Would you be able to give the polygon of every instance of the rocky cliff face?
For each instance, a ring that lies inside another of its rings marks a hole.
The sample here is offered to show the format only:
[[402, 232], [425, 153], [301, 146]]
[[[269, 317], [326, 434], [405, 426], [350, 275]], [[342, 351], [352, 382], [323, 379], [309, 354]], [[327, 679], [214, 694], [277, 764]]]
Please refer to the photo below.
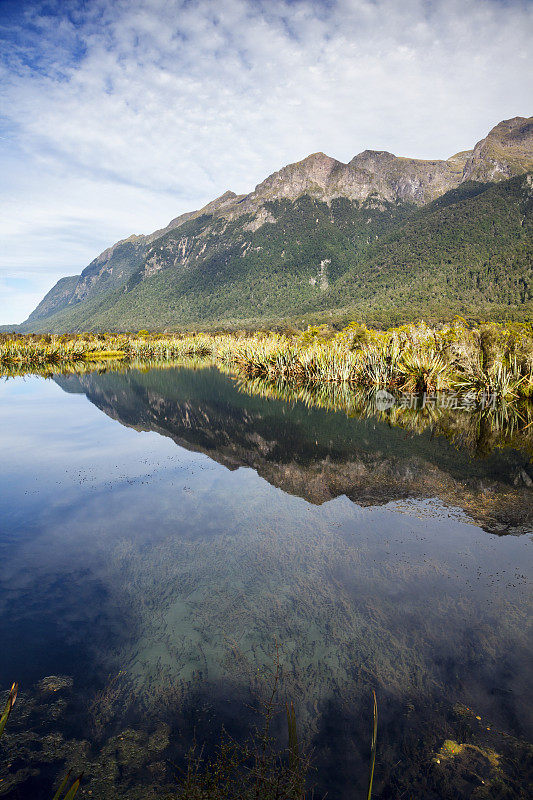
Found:
[[533, 118], [518, 117], [500, 123], [472, 150], [462, 151], [445, 160], [422, 160], [400, 157], [384, 151], [367, 150], [355, 156], [349, 163], [345, 164], [320, 152], [311, 155], [301, 161], [287, 166], [269, 176], [248, 195], [228, 204], [222, 212], [226, 216], [232, 217], [257, 210], [267, 201], [285, 199], [293, 201], [304, 194], [328, 202], [337, 197], [343, 197], [361, 202], [370, 197], [391, 202], [402, 200], [421, 205], [433, 200], [467, 180], [490, 182], [502, 180], [533, 169]]
[[337, 197], [344, 197], [351, 200], [363, 201], [370, 197], [391, 202], [402, 200], [421, 205], [433, 200], [467, 180], [490, 182], [502, 180], [533, 169], [533, 118], [517, 117], [497, 124], [472, 150], [462, 151], [445, 160], [421, 160], [399, 157], [384, 151], [367, 150], [355, 156], [349, 163], [345, 164], [320, 152], [311, 155], [272, 174], [256, 187], [253, 192], [224, 210], [225, 215], [232, 216], [257, 210], [265, 201], [286, 199], [293, 201], [304, 193], [327, 202]]
[[[296, 204], [306, 198], [328, 205], [331, 225], [349, 239], [339, 247], [353, 261], [352, 247], [357, 252], [386, 232], [384, 225], [373, 231], [371, 215], [366, 218], [369, 225], [366, 238], [359, 235], [363, 223], [355, 217], [374, 209], [393, 219], [401, 207], [414, 210], [461, 186], [466, 181], [497, 182], [533, 169], [533, 118], [518, 117], [500, 123], [470, 151], [460, 152], [445, 160], [421, 160], [399, 157], [384, 151], [365, 150], [345, 164], [322, 153], [315, 153], [270, 175], [249, 194], [240, 196], [228, 191], [199, 210], [180, 215], [163, 228], [148, 235], [134, 235], [118, 242], [99, 255], [79, 276], [63, 279], [50, 291], [24, 324], [28, 330], [36, 323], [69, 309], [113, 295], [115, 300], [145, 280], [168, 268], [184, 270], [199, 266], [209, 258], [216, 276], [220, 276], [237, 256], [250, 262], [250, 268], [257, 269], [255, 262], [269, 255], [286, 272], [288, 252], [293, 247], [295, 263], [308, 263], [310, 256], [296, 251], [313, 234], [317, 275], [324, 261], [331, 263], [331, 254], [322, 234], [320, 243], [316, 215], [312, 217], [313, 228], [291, 229], [284, 222], [273, 228], [281, 209], [273, 210], [272, 203]], [[273, 241], [252, 243], [250, 235], [270, 225], [275, 241], [283, 237], [284, 244], [278, 255]], [[59, 329], [87, 328], [82, 314], [76, 313], [76, 321], [66, 317], [59, 320]], [[350, 205], [341, 215], [335, 206], [340, 200]], [[305, 278], [304, 286], [313, 280], [318, 280], [314, 274]], [[183, 236], [176, 238], [175, 231], [183, 226]], [[332, 242], [338, 234], [329, 230], [328, 235]], [[95, 311], [90, 308], [85, 319]], [[261, 300], [257, 313], [262, 314]], [[243, 229], [236, 233], [237, 223]], [[256, 296], [251, 286], [251, 299]]]
[[232, 218], [244, 213], [256, 212], [266, 201], [279, 200], [293, 201], [305, 194], [325, 202], [341, 197], [360, 202], [374, 196], [376, 202], [384, 201], [393, 202], [400, 200], [420, 205], [429, 202], [460, 184], [463, 176], [463, 168], [471, 151], [459, 154], [446, 161], [426, 161], [397, 157], [389, 152], [368, 150], [356, 156], [346, 165], [322, 153], [315, 153], [301, 161], [287, 166], [270, 176], [256, 187], [254, 191], [234, 205], [230, 205], [223, 213]]
[[514, 117], [515, 118], [501, 122], [492, 129], [486, 137], [477, 143], [465, 166], [462, 180], [491, 181], [499, 181], [533, 170], [533, 118]]

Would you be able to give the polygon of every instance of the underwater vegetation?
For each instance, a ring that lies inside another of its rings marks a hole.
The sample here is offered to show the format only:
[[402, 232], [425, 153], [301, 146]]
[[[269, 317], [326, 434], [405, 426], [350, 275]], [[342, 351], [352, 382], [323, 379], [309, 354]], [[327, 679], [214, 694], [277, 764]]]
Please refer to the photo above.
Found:
[[323, 325], [289, 333], [221, 334], [149, 334], [143, 330], [136, 335], [126, 334], [29, 335], [4, 334], [0, 335], [0, 374], [11, 375], [18, 372], [70, 366], [78, 363], [93, 364], [105, 361], [164, 361], [186, 358], [206, 359], [212, 363], [223, 364], [239, 375], [250, 377], [281, 378], [302, 384], [349, 383], [369, 387], [418, 392], [427, 392], [448, 390], [494, 395], [505, 400], [533, 395], [533, 330], [532, 325], [487, 323], [472, 328], [459, 317], [452, 324], [433, 329], [422, 322], [378, 332], [356, 322], [337, 332]]
[[[260, 798], [264, 800], [305, 800], [315, 795], [306, 791], [306, 779], [310, 769], [311, 757], [300, 747], [295, 710], [292, 702], [285, 702], [287, 726], [287, 747], [280, 746], [279, 738], [272, 731], [272, 724], [279, 711], [279, 686], [282, 670], [277, 649], [274, 666], [266, 698], [259, 709], [263, 725], [255, 726], [244, 741], [236, 740], [223, 727], [212, 756], [207, 756], [203, 746], [199, 747], [194, 739], [185, 756], [185, 764], [176, 777], [176, 787], [165, 792], [166, 800], [252, 800]], [[116, 742], [111, 739], [111, 746], [123, 751], [122, 758], [117, 752], [118, 760], [124, 770], [129, 757], [142, 762], [151, 751], [161, 755], [168, 747], [168, 729], [160, 728], [147, 742], [134, 730], [122, 731], [116, 739], [120, 742], [127, 741], [129, 745], [116, 747]], [[79, 774], [71, 784], [72, 769], [69, 769], [51, 800], [73, 800], [79, 789], [84, 773]], [[366, 799], [371, 800], [377, 743], [377, 700], [373, 692], [373, 719], [370, 770]], [[18, 692], [18, 684], [13, 684], [0, 720], [0, 737], [12, 711]], [[55, 675], [42, 680], [39, 688], [46, 690], [51, 687], [52, 692], [71, 687], [69, 680]], [[88, 757], [87, 746], [77, 753], [71, 751], [79, 749], [70, 747], [69, 759]], [[102, 797], [107, 797], [116, 768], [109, 764], [108, 784]], [[23, 758], [24, 746], [18, 754], [16, 741], [10, 758]], [[97, 761], [110, 749], [108, 741]], [[145, 744], [145, 755], [139, 758], [141, 744]], [[94, 765], [89, 765], [89, 774], [95, 777]], [[56, 739], [57, 746], [64, 744]]]
[[[232, 735], [223, 727], [214, 733], [214, 747], [198, 742], [195, 735], [180, 756], [175, 746], [180, 734], [161, 722], [142, 726], [121, 727], [98, 742], [62, 733], [67, 707], [72, 700], [72, 681], [63, 676], [48, 676], [29, 692], [22, 692], [19, 720], [13, 720], [13, 731], [1, 753], [6, 766], [0, 762], [0, 797], [12, 798], [44, 796], [53, 800], [72, 800], [77, 794], [105, 800], [279, 800], [324, 800], [336, 791], [324, 793], [314, 787], [317, 754], [301, 743], [293, 704], [280, 702], [275, 686], [265, 686], [266, 696], [257, 712], [258, 721], [243, 738]], [[483, 800], [526, 800], [532, 787], [533, 747], [495, 728], [469, 707], [456, 703], [448, 724], [448, 738], [433, 736], [422, 764], [417, 763], [409, 739], [403, 740], [403, 756], [386, 784], [373, 791], [377, 744], [377, 705], [374, 697], [369, 754], [369, 776], [362, 790], [351, 785], [341, 797], [391, 800], [401, 797], [451, 800], [461, 796]], [[56, 771], [68, 769], [55, 794], [42, 793], [43, 782]], [[334, 723], [341, 729], [344, 721], [341, 714]], [[279, 724], [285, 716], [286, 725], [280, 736]], [[55, 686], [49, 692], [45, 684]]]
[[[377, 522], [383, 541], [373, 553], [367, 541], [364, 512], [355, 516], [343, 499], [320, 512], [298, 501], [289, 503], [260, 486], [264, 499], [247, 494], [242, 515], [226, 484], [211, 484], [205, 495], [191, 473], [172, 489], [171, 530], [152, 550], [135, 544], [128, 524], [102, 559], [104, 582], [132, 612], [132, 642], [111, 643], [113, 677], [86, 698], [86, 716], [75, 732], [63, 724], [62, 683], [49, 679], [39, 690], [50, 707], [49, 727], [40, 728], [36, 709], [27, 717], [22, 695], [3, 718], [7, 733], [1, 739], [0, 798], [35, 797], [71, 769], [66, 785], [84, 770], [79, 796], [146, 800], [267, 797], [271, 785], [280, 797], [301, 798], [306, 752], [317, 750], [317, 773], [322, 766], [320, 792], [341, 799], [366, 796], [370, 733], [369, 694], [375, 684], [380, 698], [380, 743], [370, 753], [374, 795], [382, 800], [416, 797], [432, 800], [527, 797], [531, 748], [522, 739], [522, 674], [520, 667], [528, 623], [514, 592], [499, 593], [484, 575], [462, 573], [463, 550], [476, 535], [475, 528], [457, 539], [456, 552], [434, 555], [417, 537], [416, 558], [400, 543], [416, 523], [408, 520], [402, 529], [387, 530], [385, 513]], [[388, 384], [381, 384], [380, 358], [365, 360], [372, 378], [366, 383], [334, 378], [343, 365], [340, 355], [329, 380], [297, 378], [290, 374], [249, 375], [234, 363], [235, 346], [248, 347], [246, 337], [182, 338], [182, 350], [161, 361], [155, 356], [105, 358], [39, 367], [40, 374], [75, 373], [68, 381], [90, 388], [89, 397], [134, 428], [164, 430], [196, 447], [207, 431], [209, 447], [236, 447], [232, 467], [241, 462], [261, 468], [283, 488], [296, 476], [307, 489], [314, 474], [330, 478], [331, 495], [337, 496], [353, 483], [376, 484], [378, 456], [394, 476], [400, 463], [389, 458], [378, 429], [392, 424], [412, 456], [411, 432], [435, 431], [478, 455], [508, 445], [530, 452], [533, 416], [526, 397], [498, 394], [494, 404], [487, 389], [419, 389], [418, 372], [402, 373], [394, 345], [383, 351]], [[213, 723], [209, 747], [203, 730], [191, 737], [200, 705], [193, 693], [210, 680], [225, 689], [225, 675], [243, 684], [271, 650], [274, 636], [286, 645], [285, 693], [277, 703], [271, 731], [262, 727], [241, 738]], [[316, 411], [278, 429], [264, 417], [274, 414], [277, 399], [379, 420], [383, 425], [368, 424], [373, 446], [365, 452], [362, 439], [346, 435], [354, 421], [324, 413], [323, 428], [309, 423]], [[333, 332], [319, 329], [274, 339], [284, 348], [302, 339], [301, 352], [345, 347], [347, 365], [368, 351], [367, 333], [358, 329], [342, 343]], [[233, 389], [232, 406], [217, 384], [212, 406], [194, 396], [192, 379], [178, 392], [179, 378], [165, 369], [176, 365], [201, 368], [192, 377], [199, 383], [213, 374]], [[179, 776], [172, 775], [172, 740], [179, 732], [180, 716], [173, 729], [164, 725], [188, 703], [193, 723], [184, 733]], [[477, 477], [485, 506], [503, 503], [483, 466]], [[509, 471], [508, 489], [513, 507], [517, 506], [517, 486], [526, 493], [528, 476]], [[348, 763], [352, 785], [341, 794], [335, 770]], [[479, 605], [474, 605], [467, 579], [488, 583]], [[99, 544], [90, 514], [85, 527], [93, 551]], [[141, 708], [135, 721], [120, 715], [128, 705]], [[227, 642], [236, 642], [248, 665], [228, 651]], [[465, 495], [465, 469], [457, 476], [458, 498]], [[443, 543], [454, 532], [449, 521], [440, 527]], [[426, 377], [444, 360], [423, 362]], [[480, 698], [481, 672], [486, 671], [487, 697]], [[311, 457], [301, 453], [308, 438], [316, 449]], [[476, 568], [484, 572], [480, 552], [472, 546]], [[458, 707], [459, 700], [476, 707], [475, 713]], [[150, 711], [152, 727], [142, 725], [142, 716]], [[428, 460], [417, 465], [427, 481]], [[142, 375], [153, 366], [164, 367], [164, 372]], [[520, 354], [509, 349], [508, 356], [519, 364]], [[203, 538], [206, 530], [217, 533], [218, 540]], [[312, 785], [314, 757], [310, 757], [309, 781]], [[507, 459], [513, 470], [525, 462]], [[153, 481], [143, 498], [155, 493]], [[96, 374], [116, 370], [124, 376]], [[331, 444], [335, 435], [345, 448]], [[265, 348], [269, 335], [257, 339]]]
[[[52, 799], [53, 800], [73, 800], [80, 786], [83, 774], [77, 776], [71, 784], [70, 782], [72, 770], [69, 770], [63, 779]], [[1, 737], [14, 706], [18, 693], [18, 683], [13, 683], [3, 712], [0, 718], [0, 737]]]
[[[266, 695], [260, 705], [261, 725], [255, 726], [248, 737], [240, 742], [223, 729], [211, 757], [206, 757], [203, 749], [194, 741], [186, 756], [186, 766], [178, 781], [177, 797], [181, 800], [217, 800], [222, 797], [226, 800], [254, 800], [260, 798], [267, 800], [305, 800], [313, 795], [306, 791], [306, 779], [310, 769], [311, 759], [300, 745], [295, 711], [292, 702], [285, 702], [286, 725], [286, 747], [280, 747], [279, 739], [272, 730], [275, 719], [282, 711], [278, 696], [282, 669], [279, 656], [279, 649], [276, 649], [273, 668], [265, 685]], [[372, 794], [370, 785], [368, 798]]]

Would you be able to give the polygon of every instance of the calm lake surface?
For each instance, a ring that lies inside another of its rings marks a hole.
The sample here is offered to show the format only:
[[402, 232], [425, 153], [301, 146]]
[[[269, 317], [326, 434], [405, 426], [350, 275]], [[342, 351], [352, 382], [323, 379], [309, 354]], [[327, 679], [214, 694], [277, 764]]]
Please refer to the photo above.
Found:
[[[213, 368], [194, 370], [173, 368], [9, 380], [0, 384], [2, 463], [0, 491], [0, 690], [19, 680], [22, 690], [0, 745], [0, 797], [49, 799], [55, 778], [70, 764], [85, 770], [82, 796], [161, 799], [170, 796], [174, 774], [194, 734], [210, 748], [223, 725], [238, 738], [257, 722], [252, 707], [269, 681], [277, 647], [281, 664], [280, 698], [295, 702], [302, 741], [313, 751], [315, 796], [333, 800], [363, 797], [369, 762], [373, 688], [379, 701], [379, 727], [374, 798], [528, 797], [533, 741], [530, 577], [533, 521], [533, 467], [528, 447], [487, 447], [487, 429], [450, 438], [429, 424], [418, 433], [392, 426], [374, 413], [361, 418], [247, 394], [232, 379]], [[439, 752], [446, 740], [465, 746], [452, 756]]]

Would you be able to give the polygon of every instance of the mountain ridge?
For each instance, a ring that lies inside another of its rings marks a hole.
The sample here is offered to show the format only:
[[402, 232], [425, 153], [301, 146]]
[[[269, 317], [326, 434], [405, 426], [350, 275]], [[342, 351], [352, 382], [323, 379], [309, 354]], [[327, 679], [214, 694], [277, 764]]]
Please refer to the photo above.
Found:
[[[441, 198], [452, 197], [462, 187], [461, 201], [481, 214], [484, 224], [489, 225], [485, 204], [478, 199], [484, 187], [509, 181], [533, 168], [533, 118], [518, 117], [498, 123], [472, 150], [462, 151], [445, 160], [424, 160], [399, 157], [385, 151], [364, 150], [345, 164], [319, 151], [272, 174], [244, 196], [228, 190], [199, 210], [183, 213], [152, 234], [127, 236], [102, 252], [79, 275], [60, 279], [21, 326], [21, 330], [71, 330], [94, 329], [100, 325], [122, 329], [135, 325], [154, 328], [196, 323], [272, 317], [276, 299], [282, 318], [339, 306], [339, 291], [335, 292], [335, 283], [353, 288], [358, 282], [342, 278], [365, 270], [364, 256], [382, 241], [410, 218], [419, 222], [418, 236], [425, 237], [428, 231], [420, 223], [420, 211], [440, 214], [441, 224], [447, 226], [446, 215], [432, 207]], [[513, 247], [521, 242], [529, 228], [529, 215], [519, 231], [519, 208], [504, 210], [498, 193], [492, 196], [502, 220], [492, 222], [501, 233], [507, 225], [513, 228]], [[212, 281], [214, 291], [224, 291], [235, 297], [233, 305], [222, 308], [215, 298], [206, 295], [204, 283]], [[501, 244], [486, 237], [480, 251], [486, 260], [504, 256]], [[522, 205], [531, 187], [524, 185], [521, 200], [516, 193], [511, 203]], [[512, 292], [502, 296], [503, 305], [517, 305]], [[366, 293], [360, 288], [352, 297], [354, 309]], [[527, 271], [525, 296], [519, 303], [529, 302], [529, 275]], [[124, 295], [135, 305], [135, 314], [125, 308]], [[474, 227], [464, 235], [480, 241]], [[271, 283], [272, 299], [264, 298], [267, 283]], [[415, 259], [420, 276], [424, 280], [423, 266]], [[183, 306], [190, 297], [194, 313]], [[454, 260], [462, 250], [458, 240]], [[143, 319], [142, 299], [147, 301]]]

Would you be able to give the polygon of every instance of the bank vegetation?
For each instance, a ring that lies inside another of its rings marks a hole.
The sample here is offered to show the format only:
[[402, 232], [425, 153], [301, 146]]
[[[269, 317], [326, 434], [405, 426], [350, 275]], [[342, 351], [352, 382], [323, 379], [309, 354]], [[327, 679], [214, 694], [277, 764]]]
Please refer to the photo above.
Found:
[[135, 366], [163, 364], [186, 358], [222, 366], [239, 377], [281, 379], [298, 385], [351, 384], [363, 387], [418, 393], [447, 391], [508, 399], [533, 397], [533, 325], [517, 323], [488, 323], [472, 327], [458, 317], [450, 325], [431, 327], [422, 322], [384, 330], [375, 330], [354, 322], [337, 332], [324, 325], [281, 333], [153, 334], [143, 331], [133, 334], [21, 335], [0, 333], [0, 375], [92, 369], [109, 363]]

